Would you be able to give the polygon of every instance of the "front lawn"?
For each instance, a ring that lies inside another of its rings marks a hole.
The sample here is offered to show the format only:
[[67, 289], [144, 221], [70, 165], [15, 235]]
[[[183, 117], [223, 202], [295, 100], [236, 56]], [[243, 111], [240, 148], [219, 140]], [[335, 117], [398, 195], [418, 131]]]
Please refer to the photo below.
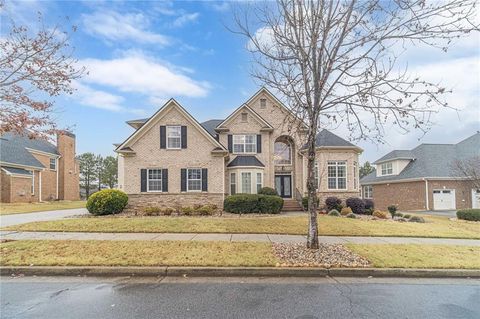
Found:
[[[306, 216], [282, 217], [245, 217], [235, 217], [231, 218], [213, 217], [145, 217], [123, 218], [119, 217], [62, 219], [57, 221], [36, 222], [12, 226], [3, 229], [9, 230], [28, 231], [93, 232], [115, 232], [202, 233], [252, 233], [275, 234], [290, 234], [305, 235], [308, 221]], [[399, 237], [464, 238], [480, 239], [480, 222], [452, 221], [442, 217], [425, 217], [427, 223], [395, 222], [354, 219], [326, 216], [319, 216], [319, 234], [327, 236], [376, 236]]]
[[86, 201], [50, 201], [52, 202], [30, 203], [0, 203], [0, 215], [18, 214], [35, 212], [46, 211], [59, 210], [79, 208], [84, 208], [86, 204]]

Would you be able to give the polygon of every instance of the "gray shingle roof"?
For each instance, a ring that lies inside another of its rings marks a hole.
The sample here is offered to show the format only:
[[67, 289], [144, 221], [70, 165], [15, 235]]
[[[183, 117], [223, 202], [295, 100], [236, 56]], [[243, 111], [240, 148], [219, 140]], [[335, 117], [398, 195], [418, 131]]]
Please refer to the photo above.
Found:
[[221, 123], [225, 120], [213, 119], [211, 120], [210, 120], [200, 123], [202, 127], [204, 127], [206, 131], [210, 133], [213, 137], [215, 137], [217, 133], [215, 132], [215, 128]]
[[0, 138], [0, 161], [10, 163], [21, 165], [32, 166], [41, 168], [45, 167], [25, 148], [28, 148], [57, 155], [59, 155], [56, 146], [44, 140], [33, 139], [29, 139], [27, 135], [20, 135], [12, 133], [5, 133]]
[[[315, 142], [316, 142], [316, 147], [347, 147], [358, 148], [357, 146], [336, 135], [333, 133], [325, 129], [322, 130], [322, 131], [317, 134]], [[305, 144], [302, 148], [302, 149], [306, 149], [307, 147]]]
[[395, 150], [390, 152], [373, 163], [378, 163], [389, 160], [398, 159], [414, 159], [415, 157], [411, 150]]
[[265, 167], [264, 166], [264, 164], [259, 161], [255, 156], [245, 156], [241, 155], [243, 156], [238, 156], [227, 165], [227, 167], [247, 166]]
[[31, 172], [24, 169], [11, 167], [2, 166], [2, 169], [6, 170], [7, 172], [11, 174], [15, 174], [31, 176], [32, 174]]
[[414, 158], [398, 175], [377, 177], [375, 171], [359, 180], [363, 184], [381, 182], [430, 177], [434, 177], [439, 178], [444, 177], [449, 178], [462, 176], [456, 176], [455, 171], [452, 166], [455, 160], [459, 160], [469, 158], [473, 156], [480, 156], [480, 133], [476, 133], [468, 138], [456, 144], [422, 144], [418, 146], [410, 151]]

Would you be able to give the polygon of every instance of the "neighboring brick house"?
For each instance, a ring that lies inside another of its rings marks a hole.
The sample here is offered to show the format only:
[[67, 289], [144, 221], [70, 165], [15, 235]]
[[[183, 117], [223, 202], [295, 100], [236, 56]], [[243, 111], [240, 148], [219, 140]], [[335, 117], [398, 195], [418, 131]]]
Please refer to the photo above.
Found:
[[[266, 89], [262, 88], [224, 120], [210, 120], [199, 124], [177, 101], [171, 99], [150, 118], [126, 122], [137, 130], [115, 149], [118, 154], [118, 186], [129, 195], [129, 202], [133, 207], [148, 206], [186, 206], [209, 203], [221, 206], [226, 195], [238, 193], [256, 193], [259, 188], [266, 186], [276, 188], [281, 196], [293, 203], [306, 194], [306, 159], [303, 148], [306, 128], [302, 123], [297, 130], [299, 121], [287, 108]], [[324, 129], [317, 137], [319, 194], [322, 199], [330, 195], [342, 197], [359, 196], [358, 157], [361, 149]]]
[[473, 187], [472, 183], [465, 176], [461, 176], [455, 168], [455, 161], [469, 159], [480, 156], [480, 133], [477, 133], [456, 144], [422, 144], [411, 150], [395, 150], [387, 154], [375, 162], [376, 170], [361, 179], [363, 197], [373, 199], [377, 208], [384, 209], [388, 206], [393, 204], [402, 210], [449, 210], [467, 208], [480, 208], [480, 190]]
[[5, 133], [0, 138], [0, 146], [1, 192], [0, 201], [4, 203], [49, 201], [54, 200], [79, 200], [79, 170], [75, 158], [75, 136], [70, 133], [57, 135], [57, 146], [43, 140], [28, 138], [27, 134], [21, 135], [10, 133]]

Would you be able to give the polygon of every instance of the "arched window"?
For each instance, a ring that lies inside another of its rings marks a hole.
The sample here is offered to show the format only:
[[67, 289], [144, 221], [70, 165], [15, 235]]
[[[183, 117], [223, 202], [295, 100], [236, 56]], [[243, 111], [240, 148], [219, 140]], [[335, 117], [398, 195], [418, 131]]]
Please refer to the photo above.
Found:
[[285, 164], [289, 165], [292, 163], [291, 158], [291, 147], [289, 143], [284, 141], [276, 141], [274, 145], [274, 163], [277, 165], [285, 165]]

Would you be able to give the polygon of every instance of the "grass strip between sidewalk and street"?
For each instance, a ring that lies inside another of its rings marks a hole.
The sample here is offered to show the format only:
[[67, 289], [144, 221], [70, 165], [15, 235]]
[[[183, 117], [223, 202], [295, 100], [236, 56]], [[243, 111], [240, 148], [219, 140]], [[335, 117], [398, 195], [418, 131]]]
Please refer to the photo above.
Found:
[[[53, 221], [34, 222], [2, 228], [5, 230], [28, 231], [79, 232], [107, 232], [120, 233], [124, 232], [141, 233], [245, 233], [306, 235], [308, 220], [306, 216], [275, 217], [251, 217], [243, 216], [241, 217], [135, 217], [127, 218], [118, 217], [76, 218]], [[395, 222], [376, 220], [353, 219], [327, 216], [319, 216], [319, 235], [328, 236], [371, 236], [404, 237], [454, 238], [473, 239], [480, 239], [480, 223], [457, 220], [452, 221], [444, 217], [425, 217], [427, 223]]]
[[86, 204], [86, 201], [50, 201], [52, 202], [30, 203], [0, 203], [0, 215], [22, 214], [27, 213], [46, 211], [60, 210], [80, 208], [84, 208]]
[[[259, 267], [276, 266], [281, 262], [274, 254], [271, 243], [245, 242], [200, 242], [168, 241], [155, 242], [147, 241], [76, 241], [54, 240], [23, 240], [0, 243], [0, 265], [5, 266], [188, 266]], [[374, 267], [411, 268], [480, 269], [480, 247], [430, 245], [348, 244], [347, 247], [356, 253], [365, 257], [371, 261]]]

